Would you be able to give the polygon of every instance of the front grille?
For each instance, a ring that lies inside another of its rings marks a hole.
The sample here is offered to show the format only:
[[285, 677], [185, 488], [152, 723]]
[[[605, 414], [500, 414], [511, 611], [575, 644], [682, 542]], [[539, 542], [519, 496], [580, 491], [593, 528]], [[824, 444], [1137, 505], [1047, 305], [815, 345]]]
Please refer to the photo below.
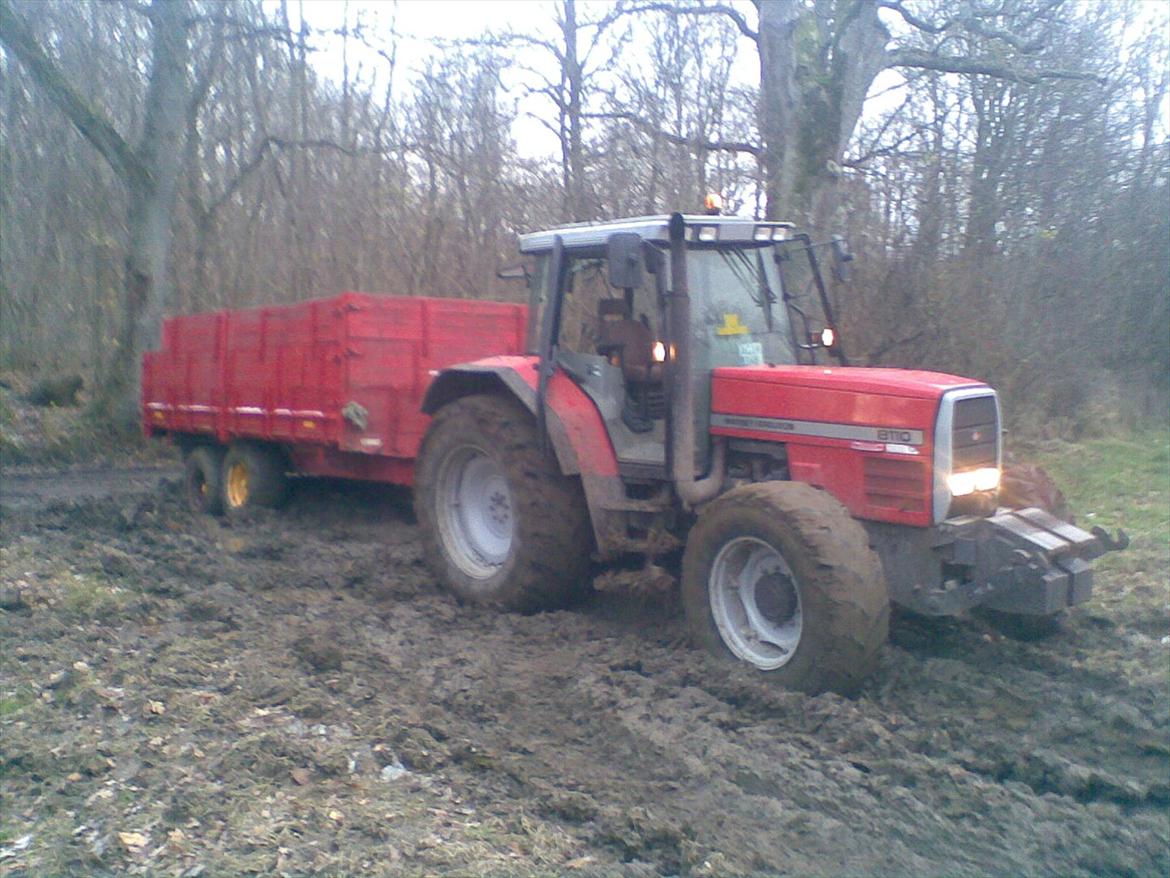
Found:
[[998, 446], [999, 428], [996, 402], [993, 396], [955, 400], [952, 436], [952, 472], [959, 472], [998, 465]]
[[928, 493], [928, 471], [925, 462], [913, 460], [898, 460], [887, 458], [865, 457], [863, 465], [863, 479], [866, 502], [871, 506], [908, 512], [920, 512], [925, 510]]

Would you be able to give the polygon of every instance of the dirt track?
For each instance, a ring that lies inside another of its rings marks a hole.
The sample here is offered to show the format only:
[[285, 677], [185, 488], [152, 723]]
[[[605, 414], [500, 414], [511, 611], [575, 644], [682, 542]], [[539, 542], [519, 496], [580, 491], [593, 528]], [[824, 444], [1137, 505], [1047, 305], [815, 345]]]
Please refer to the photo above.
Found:
[[857, 700], [789, 694], [687, 646], [679, 606], [598, 593], [572, 611], [524, 617], [498, 615], [458, 606], [437, 588], [421, 562], [406, 494], [318, 481], [299, 484], [286, 510], [230, 525], [183, 510], [176, 481], [148, 471], [103, 471], [3, 478], [0, 724], [0, 873], [14, 874], [233, 874], [910, 875], [1163, 875], [1170, 871], [1170, 719], [1162, 615], [1079, 609], [1058, 637], [1039, 645], [1005, 640], [976, 621], [897, 620], [880, 669]]

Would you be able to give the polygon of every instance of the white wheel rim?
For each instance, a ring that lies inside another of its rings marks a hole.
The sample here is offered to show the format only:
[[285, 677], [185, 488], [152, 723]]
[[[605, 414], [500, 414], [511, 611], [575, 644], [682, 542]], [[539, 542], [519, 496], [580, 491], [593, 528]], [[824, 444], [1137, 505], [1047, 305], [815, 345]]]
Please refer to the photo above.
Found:
[[731, 540], [722, 547], [716, 557], [709, 576], [708, 589], [712, 614], [723, 641], [734, 655], [761, 670], [774, 670], [786, 664], [795, 653], [802, 634], [802, 610], [799, 585], [790, 567], [777, 550], [759, 538], [743, 536]]
[[453, 450], [442, 462], [438, 480], [438, 519], [440, 534], [450, 559], [465, 573], [476, 578], [489, 578], [505, 563], [511, 551], [515, 525], [511, 495], [506, 478], [495, 460], [478, 447], [466, 446]]

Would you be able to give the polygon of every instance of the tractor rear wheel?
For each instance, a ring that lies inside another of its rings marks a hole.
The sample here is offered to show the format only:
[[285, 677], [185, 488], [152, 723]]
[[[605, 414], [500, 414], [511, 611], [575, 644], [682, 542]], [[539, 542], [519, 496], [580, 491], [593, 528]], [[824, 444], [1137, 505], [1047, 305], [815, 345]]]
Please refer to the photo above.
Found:
[[416, 468], [415, 505], [427, 563], [443, 584], [462, 601], [528, 613], [561, 606], [581, 590], [587, 572], [592, 539], [584, 496], [578, 480], [564, 476], [550, 453], [542, 448], [533, 416], [517, 402], [501, 396], [479, 395], [464, 397], [442, 408], [435, 416], [421, 448]]
[[230, 515], [261, 507], [276, 507], [282, 503], [287, 493], [286, 462], [278, 450], [263, 445], [244, 442], [232, 444], [224, 457], [221, 481], [221, 493], [224, 511]]
[[738, 487], [707, 505], [690, 534], [683, 559], [682, 597], [692, 637], [715, 654], [741, 660], [768, 674], [785, 687], [813, 694], [828, 690], [851, 695], [875, 668], [888, 632], [889, 602], [880, 561], [869, 545], [865, 530], [833, 496], [801, 482], [767, 482]]

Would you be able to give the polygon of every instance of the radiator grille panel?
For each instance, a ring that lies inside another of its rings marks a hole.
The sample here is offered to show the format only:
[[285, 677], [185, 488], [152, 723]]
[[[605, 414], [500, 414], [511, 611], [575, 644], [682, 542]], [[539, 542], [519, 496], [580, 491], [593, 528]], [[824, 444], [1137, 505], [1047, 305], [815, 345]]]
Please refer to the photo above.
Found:
[[925, 510], [930, 490], [928, 484], [928, 469], [925, 462], [914, 460], [897, 460], [885, 458], [865, 457], [863, 464], [863, 476], [866, 501], [872, 506], [908, 512], [920, 512]]
[[952, 471], [958, 471], [997, 466], [999, 429], [996, 403], [993, 396], [957, 400], [955, 404], [952, 437]]

